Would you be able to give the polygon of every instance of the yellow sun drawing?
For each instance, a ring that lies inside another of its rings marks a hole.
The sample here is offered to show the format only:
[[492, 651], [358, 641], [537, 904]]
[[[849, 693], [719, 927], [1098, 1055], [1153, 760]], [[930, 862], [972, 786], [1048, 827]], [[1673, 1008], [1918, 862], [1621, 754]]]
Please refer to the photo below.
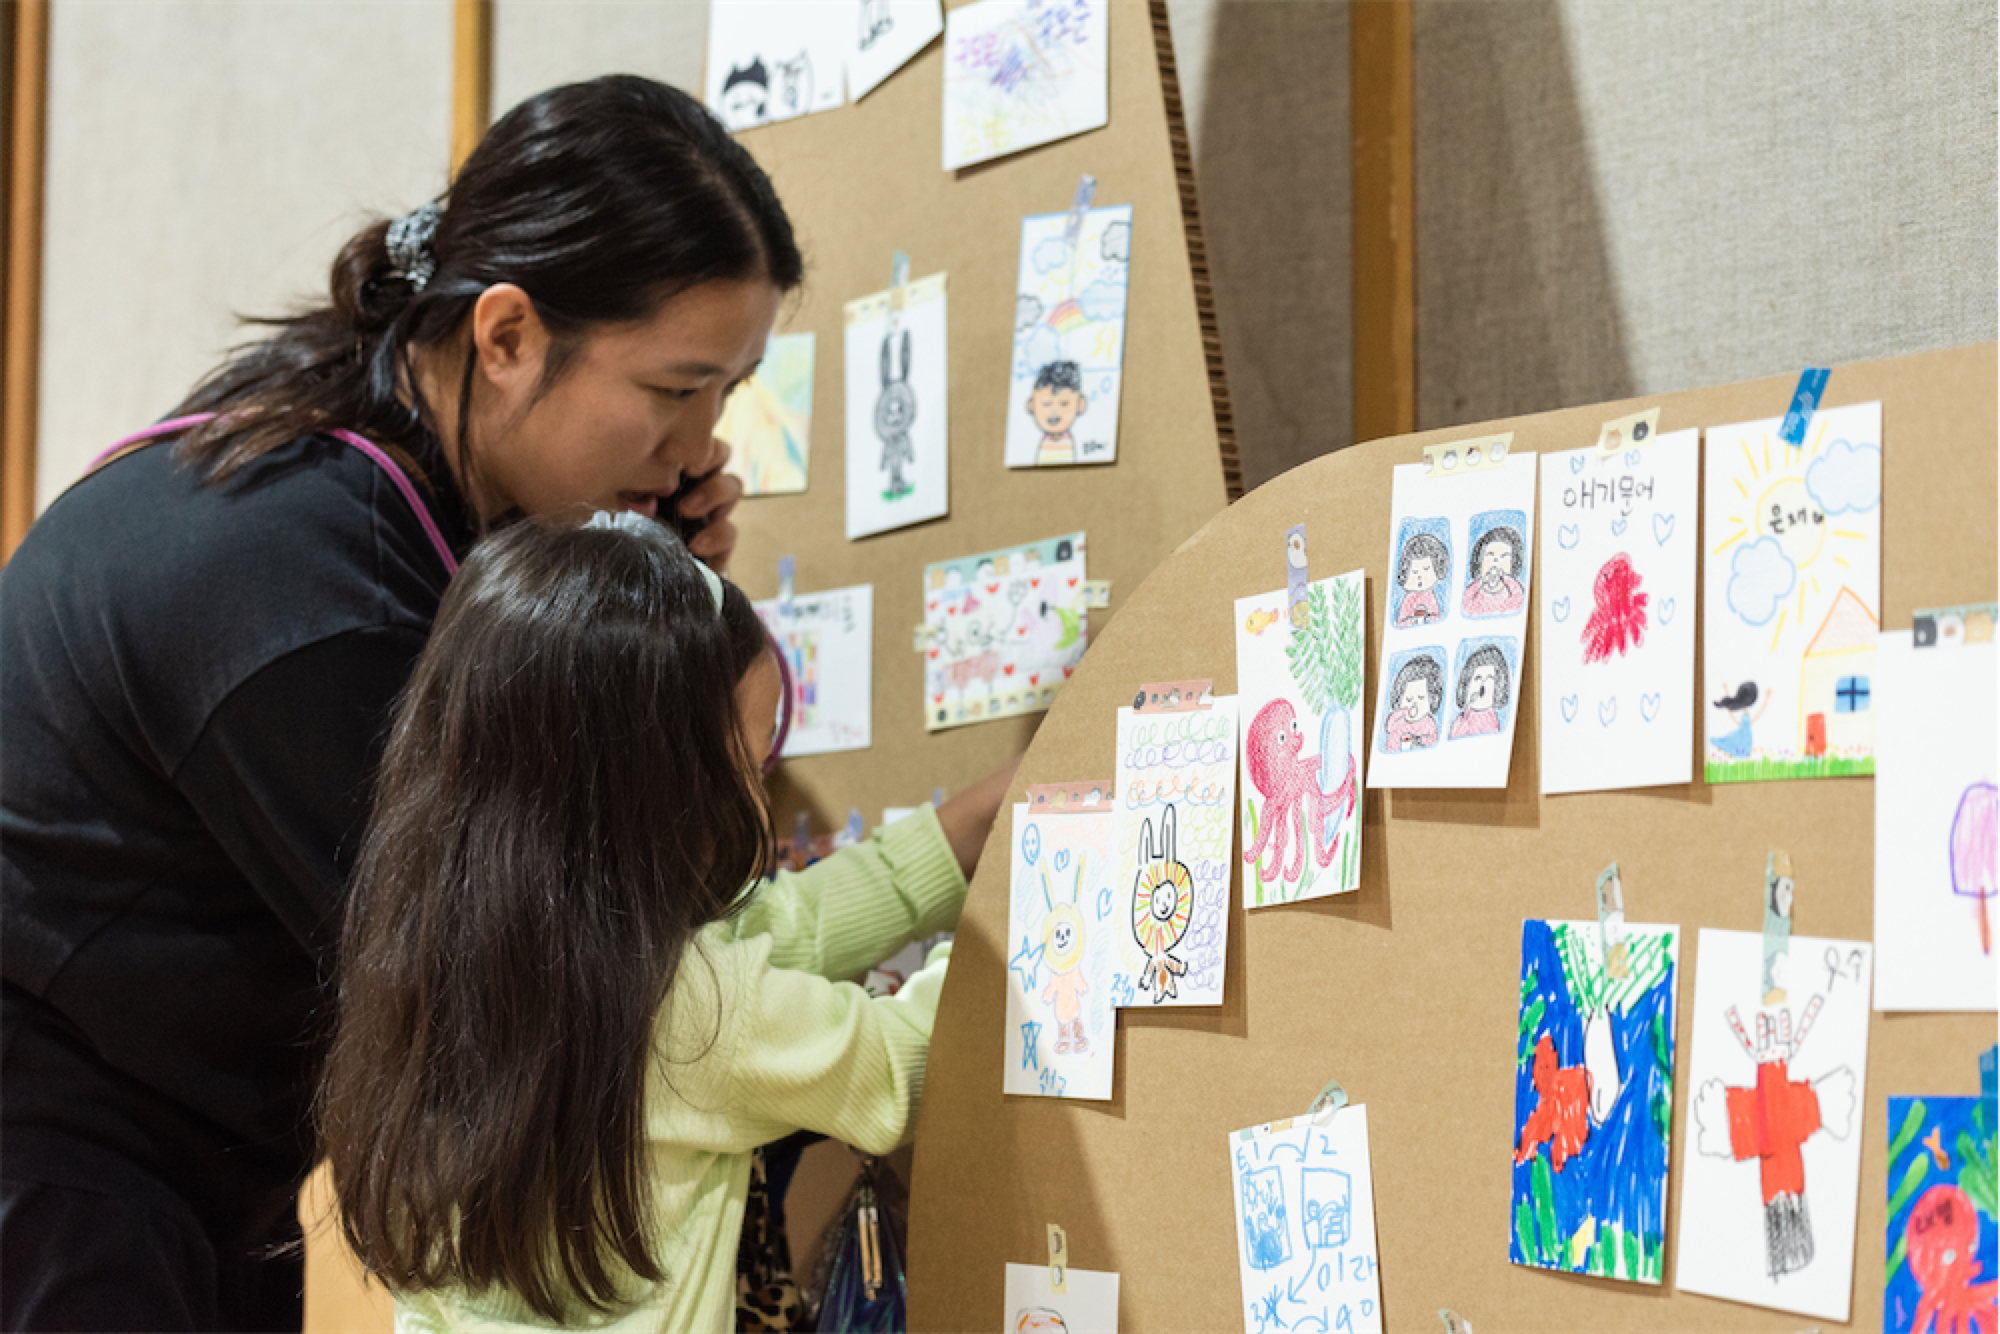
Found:
[[[1738, 500], [1719, 516], [1722, 537], [1710, 552], [1716, 555], [1747, 539], [1772, 538], [1797, 570], [1794, 605], [1780, 610], [1770, 639], [1774, 653], [1788, 626], [1807, 625], [1807, 606], [1821, 600], [1822, 586], [1816, 570], [1822, 559], [1845, 570], [1851, 563], [1841, 552], [1846, 547], [1867, 542], [1867, 534], [1836, 526], [1808, 492], [1805, 473], [1826, 443], [1829, 426], [1824, 417], [1814, 422], [1807, 445], [1794, 450], [1768, 431], [1759, 439], [1739, 442], [1747, 472], [1732, 479]], [[1828, 570], [1829, 592], [1837, 593], [1842, 583], [1837, 571]]]

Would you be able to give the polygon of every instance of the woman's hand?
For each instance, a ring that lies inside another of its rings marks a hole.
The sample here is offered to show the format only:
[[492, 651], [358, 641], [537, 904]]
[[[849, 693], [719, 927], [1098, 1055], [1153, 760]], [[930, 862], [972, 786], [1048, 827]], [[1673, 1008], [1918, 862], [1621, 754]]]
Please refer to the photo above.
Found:
[[948, 799], [938, 808], [937, 817], [968, 881], [972, 878], [985, 842], [1003, 801], [1011, 787], [1020, 759], [1017, 755], [979, 781]]
[[690, 520], [705, 520], [705, 526], [688, 543], [689, 550], [719, 573], [725, 573], [738, 538], [738, 532], [729, 517], [743, 496], [744, 486], [741, 479], [722, 470], [729, 456], [729, 446], [717, 440], [719, 457], [700, 483], [678, 501], [679, 515]]

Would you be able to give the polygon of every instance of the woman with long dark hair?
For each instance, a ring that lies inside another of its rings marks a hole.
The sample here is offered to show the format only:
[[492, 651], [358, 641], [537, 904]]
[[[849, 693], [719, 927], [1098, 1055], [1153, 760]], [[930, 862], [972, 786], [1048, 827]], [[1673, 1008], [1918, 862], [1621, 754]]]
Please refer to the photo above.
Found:
[[799, 874], [753, 883], [773, 857], [758, 766], [772, 742], [780, 678], [762, 626], [742, 593], [696, 563], [660, 525], [603, 515], [586, 526], [520, 523], [479, 545], [450, 589], [395, 719], [352, 890], [341, 960], [338, 1025], [325, 1068], [320, 1123], [348, 1238], [372, 1274], [395, 1290], [401, 1328], [499, 1328], [522, 1324], [712, 1331], [733, 1328], [737, 1246], [755, 1146], [807, 1128], [886, 1154], [910, 1129], [945, 965], [939, 957], [890, 998], [873, 999], [845, 977], [957, 919], [966, 880], [929, 807]]
[[[136, 447], [106, 461], [47, 508], [0, 576], [0, 887], [6, 910], [0, 1013], [0, 1328], [297, 1329], [302, 1313], [295, 1193], [313, 1157], [309, 1109], [344, 901], [390, 706], [407, 681], [453, 571], [480, 534], [520, 517], [625, 511], [703, 525], [688, 548], [719, 569], [735, 543], [728, 516], [741, 492], [711, 431], [726, 394], [758, 364], [781, 301], [803, 276], [790, 224], [765, 174], [695, 101], [651, 80], [617, 76], [539, 94], [496, 123], [439, 202], [360, 232], [334, 262], [328, 301], [236, 353]], [[973, 848], [998, 805], [988, 792], [944, 812], [955, 846]]]

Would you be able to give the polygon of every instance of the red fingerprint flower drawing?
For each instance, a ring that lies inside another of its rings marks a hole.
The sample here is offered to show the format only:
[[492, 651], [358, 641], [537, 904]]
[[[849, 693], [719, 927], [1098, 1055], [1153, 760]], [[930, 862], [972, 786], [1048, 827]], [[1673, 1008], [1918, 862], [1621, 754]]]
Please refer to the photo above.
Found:
[[1622, 655], [1630, 648], [1638, 648], [1643, 640], [1649, 596], [1639, 590], [1642, 580], [1625, 554], [1621, 553], [1607, 560], [1596, 575], [1594, 583], [1594, 607], [1583, 632], [1584, 662], [1589, 663], [1608, 659], [1614, 651]]

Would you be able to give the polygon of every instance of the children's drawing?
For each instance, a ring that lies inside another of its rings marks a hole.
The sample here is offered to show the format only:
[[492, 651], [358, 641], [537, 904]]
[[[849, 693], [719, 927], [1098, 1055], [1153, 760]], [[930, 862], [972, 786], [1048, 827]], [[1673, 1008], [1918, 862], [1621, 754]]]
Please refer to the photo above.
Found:
[[1372, 1181], [1365, 1106], [1349, 1105], [1339, 1110], [1239, 1131], [1228, 1138], [1234, 1185], [1245, 1332], [1301, 1330], [1362, 1334], [1382, 1329], [1379, 1268], [1374, 1225]]
[[1114, 1040], [1111, 984], [1118, 954], [1116, 939], [1124, 927], [1114, 856], [1114, 805], [1107, 799], [1099, 810], [1038, 816], [1027, 802], [1014, 805], [1004, 1091], [1010, 1094], [1104, 1100], [1112, 1097]]
[[872, 586], [866, 585], [794, 596], [788, 611], [777, 598], [753, 604], [787, 663], [793, 693], [793, 717], [782, 755], [787, 758], [869, 748], [872, 736]]
[[943, 31], [943, 17], [939, 0], [858, 0], [853, 45], [846, 59], [847, 97], [857, 102], [922, 50]]
[[948, 511], [947, 361], [945, 276], [941, 273], [906, 285], [898, 309], [887, 291], [847, 303], [845, 337], [847, 535], [849, 540], [943, 516]]
[[1534, 454], [1520, 452], [1483, 471], [1429, 474], [1425, 464], [1402, 465], [1394, 473], [1389, 566], [1393, 587], [1386, 601], [1371, 783], [1377, 787], [1503, 787], [1509, 774], [1525, 640], [1531, 560], [1536, 469]]
[[1395, 654], [1384, 667], [1390, 683], [1386, 698], [1387, 708], [1379, 741], [1381, 751], [1392, 754], [1436, 747], [1441, 735], [1438, 724], [1446, 699], [1444, 649], [1440, 646], [1427, 646]]
[[1792, 936], [1787, 1003], [1761, 1007], [1762, 934], [1704, 929], [1699, 933], [1687, 1128], [1693, 1142], [1683, 1173], [1676, 1281], [1678, 1289], [1844, 1323], [1850, 1306], [1868, 1032], [1870, 947], [1865, 943]]
[[1546, 794], [1604, 790], [1690, 782], [1693, 773], [1689, 741], [1697, 719], [1693, 710], [1699, 430], [1655, 435], [1643, 446], [1608, 455], [1594, 446], [1542, 456], [1544, 520], [1539, 569], [1541, 789]]
[[1605, 966], [1599, 923], [1528, 920], [1523, 926], [1510, 1256], [1515, 1264], [1658, 1285], [1663, 1278], [1678, 965], [1678, 927], [1625, 925], [1622, 979], [1612, 977]]
[[1888, 1098], [1889, 1126], [1883, 1326], [1885, 1333], [1988, 1334], [2000, 1329], [2000, 1242], [2000, 1191], [1996, 1191], [1996, 1102], [1990, 1097], [1893, 1097]]
[[948, 11], [945, 27], [943, 166], [947, 172], [1097, 128], [1108, 123], [1108, 33], [1106, 0], [983, 0]]
[[1496, 511], [1474, 515], [1470, 525], [1470, 550], [1467, 579], [1462, 592], [1462, 606], [1465, 616], [1477, 618], [1506, 616], [1521, 610], [1526, 595], [1521, 581], [1526, 565], [1523, 533], [1526, 527], [1526, 515], [1519, 511]]
[[704, 101], [732, 131], [842, 106], [845, 101], [842, 67], [855, 41], [853, 0], [715, 0], [710, 5]]
[[1451, 524], [1446, 518], [1413, 518], [1403, 520], [1394, 558], [1396, 591], [1394, 598], [1393, 625], [1402, 630], [1438, 622], [1444, 618], [1448, 607], [1438, 592], [1451, 570]]
[[1215, 1005], [1222, 999], [1233, 842], [1238, 700], [1234, 696], [1212, 699], [1210, 707], [1170, 713], [1139, 713], [1129, 706], [1118, 711], [1118, 768], [1115, 785], [1118, 864], [1130, 893], [1126, 931], [1112, 985], [1116, 1006]]
[[1874, 939], [1877, 950], [1875, 1005], [1885, 1011], [1994, 1011], [1999, 1003], [1995, 957], [1996, 811], [2000, 765], [1995, 740], [2000, 711], [1993, 641], [1916, 647], [1908, 631], [1882, 633], [1876, 651]]
[[1086, 552], [1084, 534], [1075, 534], [926, 566], [924, 580], [925, 726], [930, 731], [1048, 709], [1087, 648], [1088, 627], [1084, 599]]
[[1288, 589], [1236, 600], [1239, 716], [1242, 720], [1242, 898], [1247, 908], [1347, 892], [1359, 886], [1360, 819], [1364, 730], [1362, 720], [1364, 571], [1307, 584], [1299, 603], [1302, 617], [1287, 615]]
[[1519, 641], [1508, 639], [1468, 639], [1460, 643], [1455, 671], [1454, 711], [1448, 734], [1450, 740], [1498, 735], [1511, 721], [1511, 708], [1519, 665]]
[[912, 355], [912, 335], [908, 329], [902, 329], [900, 345], [900, 371], [896, 370], [895, 352], [898, 346], [895, 331], [885, 334], [881, 348], [881, 387], [875, 402], [873, 422], [875, 434], [881, 442], [881, 469], [886, 478], [882, 500], [893, 502], [911, 494], [915, 484], [906, 477], [906, 470], [913, 469], [916, 457], [910, 434], [917, 414], [916, 396], [909, 383]]
[[743, 480], [745, 496], [803, 492], [808, 484], [815, 348], [815, 334], [807, 333], [772, 336], [758, 370], [731, 394], [716, 425], [714, 434], [732, 447], [727, 470]]
[[1005, 454], [1008, 467], [1109, 463], [1116, 459], [1132, 211], [1128, 205], [1088, 210], [1073, 244], [1068, 235], [1069, 214], [1031, 216], [1022, 225]]
[[1051, 1288], [1049, 1266], [1008, 1263], [1005, 1268], [1005, 1314], [1001, 1325], [1006, 1334], [1117, 1334], [1119, 1279], [1118, 1273], [1064, 1267], [1064, 1292], [1058, 1293]]
[[[1871, 689], [1880, 603], [1881, 485], [1881, 404], [1871, 403], [1821, 411], [1811, 419], [1803, 447], [1792, 448], [1777, 435], [1779, 418], [1709, 430], [1704, 499], [1707, 538], [1702, 697], [1710, 702], [1706, 774], [1709, 783], [1873, 773], [1874, 698]], [[1746, 683], [1755, 684], [1757, 712], [1738, 700]]]

